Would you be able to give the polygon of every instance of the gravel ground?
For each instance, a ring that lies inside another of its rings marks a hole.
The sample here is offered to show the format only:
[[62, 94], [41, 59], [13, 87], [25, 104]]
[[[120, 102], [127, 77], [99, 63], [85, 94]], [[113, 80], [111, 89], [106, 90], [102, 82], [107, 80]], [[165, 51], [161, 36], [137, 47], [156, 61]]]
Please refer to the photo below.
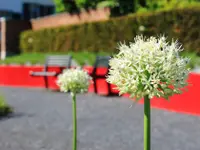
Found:
[[[62, 93], [45, 91], [41, 89], [33, 89], [15, 88], [1, 87], [0, 90], [7, 99], [8, 103], [12, 105], [15, 109], [15, 113], [11, 117], [0, 120], [0, 150], [71, 150], [71, 137], [72, 133], [71, 116], [71, 100], [70, 96]], [[91, 94], [86, 95], [81, 95], [77, 97], [78, 129], [78, 150], [143, 150], [143, 109], [142, 105], [135, 105], [131, 108], [129, 108], [133, 102], [125, 98], [113, 97], [101, 97]], [[160, 110], [152, 109], [152, 150], [200, 150], [200, 117], [174, 113]]]

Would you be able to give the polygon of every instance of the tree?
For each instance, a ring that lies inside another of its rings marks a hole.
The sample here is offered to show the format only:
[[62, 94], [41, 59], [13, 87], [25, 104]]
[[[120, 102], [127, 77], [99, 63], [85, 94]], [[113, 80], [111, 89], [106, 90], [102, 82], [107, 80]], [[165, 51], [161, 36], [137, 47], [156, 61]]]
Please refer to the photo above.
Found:
[[79, 9], [79, 10], [83, 9], [87, 9], [86, 10], [90, 8], [96, 8], [97, 4], [102, 1], [104, 0], [75, 0], [76, 5]]
[[57, 13], [62, 12], [66, 10], [65, 5], [63, 1], [64, 0], [54, 0], [55, 8], [56, 6], [56, 11]]
[[78, 9], [75, 2], [72, 0], [54, 0], [54, 3], [56, 7], [56, 11], [57, 13], [64, 12], [70, 12], [68, 13], [78, 12]]
[[106, 0], [102, 1], [97, 4], [97, 8], [103, 8], [107, 7], [112, 8], [119, 6], [119, 4], [118, 0]]

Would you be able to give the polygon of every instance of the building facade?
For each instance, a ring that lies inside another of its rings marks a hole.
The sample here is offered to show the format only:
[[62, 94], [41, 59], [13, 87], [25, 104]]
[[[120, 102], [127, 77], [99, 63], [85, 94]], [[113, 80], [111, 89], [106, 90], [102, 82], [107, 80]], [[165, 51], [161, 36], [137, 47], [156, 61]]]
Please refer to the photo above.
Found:
[[44, 16], [53, 14], [55, 9], [55, 7], [53, 1], [54, 0], [0, 0], [0, 17], [4, 17], [8, 19], [16, 19], [29, 20], [33, 18], [36, 18]]

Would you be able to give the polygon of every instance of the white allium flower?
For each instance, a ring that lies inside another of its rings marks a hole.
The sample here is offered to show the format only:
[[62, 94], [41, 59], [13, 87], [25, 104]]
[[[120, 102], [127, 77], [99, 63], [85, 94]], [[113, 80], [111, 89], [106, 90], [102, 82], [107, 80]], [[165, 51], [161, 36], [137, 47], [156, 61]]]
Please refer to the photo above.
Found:
[[88, 91], [88, 87], [90, 83], [91, 78], [88, 74], [88, 73], [82, 70], [78, 69], [66, 69], [68, 70], [64, 70], [64, 72], [58, 76], [58, 78], [57, 83], [60, 88], [61, 91], [64, 92], [70, 92], [75, 94], [79, 93], [83, 93]]
[[137, 36], [134, 40], [134, 42], [129, 45], [121, 44], [119, 46], [119, 53], [115, 57], [110, 60], [110, 67], [109, 74], [107, 80], [110, 83], [115, 84], [120, 92], [120, 94], [129, 93], [131, 97], [133, 97], [138, 100], [148, 95], [150, 99], [155, 96], [158, 97], [163, 97], [167, 99], [174, 94], [181, 93], [181, 88], [187, 85], [187, 79], [189, 71], [186, 67], [189, 61], [188, 58], [184, 58], [179, 55], [179, 52], [183, 50], [176, 40], [169, 43], [167, 42], [165, 37], [156, 38], [154, 37], [146, 38], [142, 36]]

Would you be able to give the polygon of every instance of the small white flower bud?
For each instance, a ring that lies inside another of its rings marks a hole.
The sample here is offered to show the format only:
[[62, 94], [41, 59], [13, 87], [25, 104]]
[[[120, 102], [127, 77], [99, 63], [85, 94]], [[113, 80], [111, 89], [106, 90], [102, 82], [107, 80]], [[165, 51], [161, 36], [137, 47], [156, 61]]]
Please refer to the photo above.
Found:
[[90, 84], [91, 77], [88, 74], [88, 73], [82, 70], [78, 69], [66, 69], [68, 70], [64, 70], [64, 72], [58, 76], [57, 84], [62, 92], [69, 92], [69, 91], [75, 94], [80, 93], [82, 93], [87, 92], [89, 84]]

